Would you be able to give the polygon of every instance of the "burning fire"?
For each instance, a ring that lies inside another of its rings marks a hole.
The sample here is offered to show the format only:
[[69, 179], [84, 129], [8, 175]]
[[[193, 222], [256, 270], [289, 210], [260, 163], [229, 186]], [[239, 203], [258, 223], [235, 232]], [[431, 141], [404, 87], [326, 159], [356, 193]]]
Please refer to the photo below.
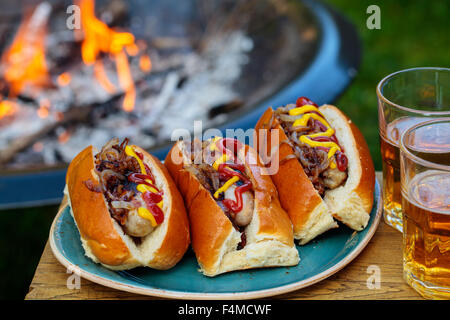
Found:
[[[47, 23], [52, 9], [50, 4], [43, 2], [36, 7], [32, 14], [26, 15], [19, 28], [12, 43], [3, 54], [0, 61], [0, 75], [8, 85], [9, 96], [4, 99], [0, 95], [0, 119], [13, 114], [17, 111], [19, 105], [6, 98], [15, 98], [27, 87], [34, 89], [47, 86], [51, 83], [45, 57], [45, 41], [47, 33]], [[108, 78], [103, 65], [103, 59], [107, 54], [115, 62], [119, 85], [125, 94], [121, 108], [130, 113], [134, 108], [136, 96], [136, 91], [129, 63], [128, 56], [135, 56], [139, 54], [140, 48], [135, 42], [135, 37], [130, 32], [120, 32], [110, 28], [95, 16], [95, 0], [74, 0], [81, 10], [81, 30], [75, 30], [76, 36], [83, 39], [81, 46], [82, 59], [85, 64], [93, 66], [94, 76], [100, 84], [107, 92], [112, 94], [117, 91], [117, 87]], [[46, 100], [41, 102], [36, 114], [41, 118], [46, 118], [50, 112], [50, 101]], [[150, 72], [152, 65], [149, 55], [142, 55], [139, 59], [139, 66], [143, 72]], [[56, 84], [61, 87], [68, 86], [73, 78], [68, 72], [63, 72], [56, 79]]]
[[7, 100], [2, 100], [4, 101], [0, 101], [0, 119], [4, 117], [10, 116], [14, 114], [16, 112], [17, 106], [14, 102]]
[[31, 84], [38, 87], [47, 85], [49, 81], [45, 56], [46, 23], [51, 10], [50, 4], [46, 4], [37, 7], [33, 14], [24, 19], [19, 28], [16, 36], [13, 42], [2, 57], [1, 61], [2, 65], [3, 76], [10, 85], [11, 96], [15, 96], [21, 92], [26, 84]]
[[[1, 58], [1, 62], [0, 73], [9, 85], [9, 97], [16, 97], [28, 85], [35, 87], [41, 87], [49, 84], [49, 77], [45, 57], [45, 40], [47, 31], [46, 24], [51, 11], [51, 6], [47, 3], [40, 3], [31, 15], [27, 15], [21, 24], [11, 45], [7, 49]], [[14, 113], [17, 107], [13, 102], [5, 100], [0, 102], [0, 118]]]
[[115, 87], [108, 79], [104, 71], [102, 62], [98, 58], [103, 53], [109, 53], [115, 61], [120, 86], [125, 92], [125, 96], [123, 102], [123, 109], [128, 112], [132, 111], [134, 108], [136, 92], [129, 65], [127, 54], [133, 56], [138, 54], [139, 50], [135, 43], [135, 38], [131, 33], [125, 32], [118, 32], [110, 28], [95, 16], [95, 0], [78, 0], [77, 3], [80, 6], [82, 31], [84, 38], [82, 45], [82, 59], [86, 65], [94, 65], [94, 75], [105, 90], [111, 93], [116, 91]]

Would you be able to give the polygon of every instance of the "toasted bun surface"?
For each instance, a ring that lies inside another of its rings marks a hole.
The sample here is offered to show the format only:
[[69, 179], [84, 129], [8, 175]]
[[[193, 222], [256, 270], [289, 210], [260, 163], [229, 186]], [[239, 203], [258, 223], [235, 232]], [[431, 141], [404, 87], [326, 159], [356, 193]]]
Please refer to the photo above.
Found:
[[373, 203], [373, 196], [375, 185], [375, 172], [373, 163], [368, 146], [363, 136], [357, 127], [347, 116], [334, 106], [330, 105], [324, 105], [319, 108], [336, 132], [336, 136], [345, 150], [348, 160], [348, 179], [344, 185], [325, 193], [325, 201], [332, 212], [334, 217], [353, 229], [359, 231], [366, 227], [369, 219]]
[[71, 209], [83, 242], [84, 247], [88, 247], [89, 253], [94, 256], [94, 260], [99, 261], [106, 265], [117, 266], [124, 264], [131, 265], [137, 264], [130, 251], [114, 227], [106, 202], [102, 193], [93, 192], [87, 189], [83, 182], [89, 179], [98, 183], [98, 177], [94, 173], [93, 148], [89, 146], [77, 155], [72, 161], [69, 166], [66, 177], [67, 190], [70, 198]]
[[[338, 226], [332, 216], [356, 230], [362, 230], [367, 224], [371, 207], [373, 202], [374, 178], [373, 164], [365, 140], [354, 124], [336, 107], [327, 105], [319, 108], [329, 123], [336, 131], [336, 135], [349, 159], [348, 176], [346, 183], [342, 186], [326, 192], [325, 202], [315, 189], [305, 173], [301, 164], [296, 158], [280, 163], [278, 172], [271, 176], [277, 188], [283, 208], [287, 211], [294, 227], [294, 237], [299, 240], [300, 244], [305, 244], [325, 231]], [[260, 139], [260, 134], [256, 135], [259, 150], [275, 150], [279, 147], [279, 161], [290, 155], [295, 155], [293, 148], [287, 144], [280, 142], [289, 139], [278, 121], [275, 118], [270, 131], [268, 127], [273, 114], [273, 109], [269, 108], [261, 117], [255, 127], [257, 133], [262, 129], [267, 131], [267, 139]]]
[[98, 184], [99, 180], [94, 170], [94, 148], [90, 146], [77, 155], [69, 166], [66, 178], [66, 192], [68, 196], [72, 214], [76, 223], [86, 255], [96, 262], [98, 262], [111, 269], [118, 270], [130, 269], [139, 266], [149, 266], [156, 269], [167, 269], [173, 267], [183, 256], [189, 246], [189, 232], [188, 221], [182, 198], [167, 170], [159, 160], [149, 154], [144, 150], [136, 146], [131, 147], [144, 155], [144, 161], [152, 171], [158, 187], [164, 191], [164, 201], [163, 210], [165, 217], [163, 223], [147, 236], [143, 237], [140, 245], [136, 245], [132, 238], [125, 234], [120, 226], [110, 215], [106, 200], [101, 192], [95, 192], [90, 190], [84, 185], [84, 181], [89, 180]]
[[[294, 228], [294, 237], [300, 241], [300, 244], [305, 244], [322, 233], [330, 229], [338, 226], [322, 199], [309, 180], [300, 163], [297, 159], [292, 159], [279, 164], [279, 168], [277, 172], [271, 176], [274, 183], [277, 188], [282, 206], [288, 213]], [[277, 147], [279, 151], [279, 161], [289, 155], [295, 155], [294, 150], [287, 144], [280, 142], [289, 139], [280, 125], [275, 118], [272, 130], [267, 130], [266, 149], [262, 146], [262, 141], [258, 139], [258, 146], [259, 150], [275, 150]], [[257, 133], [261, 129], [265, 129], [271, 118], [274, 110], [270, 108], [262, 115], [255, 127]]]
[[202, 272], [208, 276], [213, 276], [230, 271], [261, 267], [292, 265], [296, 265], [299, 260], [297, 251], [293, 243], [293, 235], [291, 222], [279, 203], [276, 190], [269, 177], [262, 174], [265, 169], [258, 163], [258, 157], [255, 151], [247, 147], [245, 154], [246, 172], [254, 187], [255, 202], [253, 218], [251, 222], [245, 229], [247, 244], [242, 250], [236, 250], [238, 244], [241, 240], [241, 234], [237, 231], [209, 192], [205, 189], [194, 175], [183, 168], [192, 162], [186, 155], [184, 142], [177, 142], [166, 157], [165, 164], [173, 177], [184, 197], [189, 216], [193, 248]]

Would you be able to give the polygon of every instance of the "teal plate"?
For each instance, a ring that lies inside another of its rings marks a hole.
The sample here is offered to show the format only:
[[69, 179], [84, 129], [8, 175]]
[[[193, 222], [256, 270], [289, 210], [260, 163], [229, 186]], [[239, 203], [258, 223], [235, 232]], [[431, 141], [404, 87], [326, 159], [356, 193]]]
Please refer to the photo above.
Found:
[[193, 252], [190, 248], [183, 258], [174, 268], [164, 271], [160, 271], [147, 268], [137, 268], [127, 271], [112, 271], [103, 267], [86, 257], [80, 241], [80, 237], [68, 207], [62, 208], [55, 218], [50, 233], [50, 244], [55, 257], [67, 268], [84, 278], [102, 285], [130, 292], [161, 297], [189, 299], [246, 299], [272, 296], [292, 291], [309, 286], [322, 280], [337, 272], [349, 263], [362, 251], [374, 234], [380, 220], [382, 204], [379, 184], [376, 180], [373, 207], [368, 225], [362, 232], [356, 232], [344, 226], [331, 230], [304, 246], [297, 246], [301, 260], [297, 266], [291, 267], [265, 268], [231, 272], [211, 278], [202, 275], [198, 270], [198, 265]]

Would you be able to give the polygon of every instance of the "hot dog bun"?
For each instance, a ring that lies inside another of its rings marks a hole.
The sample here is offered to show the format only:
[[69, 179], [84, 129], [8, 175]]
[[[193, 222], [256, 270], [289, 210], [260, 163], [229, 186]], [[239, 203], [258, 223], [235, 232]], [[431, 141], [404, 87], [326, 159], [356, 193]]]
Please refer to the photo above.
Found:
[[186, 145], [179, 140], [173, 147], [165, 159], [165, 164], [175, 181], [185, 200], [186, 207], [188, 211], [192, 238], [192, 245], [202, 272], [208, 276], [213, 276], [230, 271], [261, 267], [296, 265], [299, 261], [298, 252], [294, 246], [292, 225], [285, 211], [281, 208], [276, 190], [269, 176], [263, 174], [266, 170], [261, 164], [255, 151], [247, 145], [241, 156], [245, 160], [246, 172], [254, 187], [254, 197], [255, 201], [253, 218], [245, 230], [247, 243], [243, 249], [237, 250], [237, 246], [241, 239], [241, 235], [234, 227], [212, 196], [210, 192], [205, 189], [194, 174], [184, 169], [192, 161], [186, 155]]
[[[348, 160], [348, 177], [344, 185], [340, 186], [335, 189], [327, 191], [323, 199], [316, 190], [304, 171], [300, 161], [296, 158], [280, 163], [278, 172], [271, 176], [277, 188], [283, 208], [288, 212], [294, 227], [294, 237], [299, 240], [299, 244], [305, 244], [329, 229], [338, 227], [333, 217], [355, 230], [362, 230], [368, 223], [369, 215], [373, 202], [373, 196], [375, 177], [373, 164], [366, 142], [357, 127], [337, 108], [331, 105], [324, 105], [318, 108], [335, 132], [336, 136], [344, 149]], [[263, 142], [256, 133], [259, 150], [274, 150], [279, 147], [279, 161], [289, 155], [294, 155], [294, 150], [290, 145], [280, 142], [289, 139], [276, 118], [272, 124], [272, 130], [268, 130], [273, 113], [273, 109], [269, 107], [259, 120], [255, 128], [257, 133], [261, 129], [267, 130], [267, 138]], [[274, 145], [271, 144], [273, 134]], [[276, 131], [278, 135], [278, 141], [276, 138]]]
[[183, 200], [167, 170], [159, 160], [137, 146], [130, 146], [144, 156], [143, 162], [151, 169], [157, 186], [164, 191], [164, 200], [163, 211], [165, 217], [163, 223], [156, 228], [153, 232], [142, 238], [141, 244], [136, 244], [130, 236], [125, 233], [117, 221], [111, 217], [106, 200], [102, 192], [91, 191], [85, 185], [85, 181], [90, 180], [98, 184], [100, 179], [94, 169], [94, 155], [97, 151], [90, 145], [77, 155], [70, 164], [67, 172], [65, 193], [68, 197], [72, 215], [79, 231], [81, 240], [86, 256], [110, 269], [117, 270], [131, 269], [140, 265], [162, 270], [171, 268], [180, 260], [186, 251], [190, 242], [187, 216]]

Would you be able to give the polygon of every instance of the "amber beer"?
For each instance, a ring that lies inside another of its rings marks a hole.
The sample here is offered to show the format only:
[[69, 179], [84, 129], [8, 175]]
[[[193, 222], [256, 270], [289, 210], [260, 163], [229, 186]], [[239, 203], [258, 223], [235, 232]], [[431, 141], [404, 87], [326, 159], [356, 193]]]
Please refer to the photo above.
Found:
[[383, 197], [385, 214], [384, 217], [390, 225], [401, 231], [402, 229], [402, 205], [400, 187], [400, 161], [399, 140], [402, 133], [408, 128], [424, 120], [423, 118], [413, 117], [404, 117], [396, 120], [388, 125], [386, 129], [386, 136], [380, 135], [381, 154], [382, 158], [383, 184]]
[[[416, 175], [402, 193], [404, 245], [404, 272], [405, 280], [414, 287], [421, 286], [415, 289], [419, 291], [428, 298], [450, 298], [450, 172], [430, 170]], [[438, 293], [431, 288], [435, 287], [448, 288], [448, 291], [440, 289]], [[450, 159], [450, 153], [446, 156]]]
[[450, 84], [450, 68], [424, 67], [401, 70], [388, 75], [379, 82], [376, 89], [377, 95], [379, 128], [383, 170], [383, 187], [384, 205], [383, 216], [386, 223], [402, 232], [402, 210], [400, 186], [400, 162], [399, 141], [403, 132], [420, 121], [441, 118], [450, 118], [450, 97], [448, 88]]
[[409, 284], [425, 297], [430, 298], [450, 298], [450, 118], [435, 120], [420, 123], [406, 130], [400, 141], [400, 156], [401, 190], [403, 221], [403, 248], [404, 278]]

